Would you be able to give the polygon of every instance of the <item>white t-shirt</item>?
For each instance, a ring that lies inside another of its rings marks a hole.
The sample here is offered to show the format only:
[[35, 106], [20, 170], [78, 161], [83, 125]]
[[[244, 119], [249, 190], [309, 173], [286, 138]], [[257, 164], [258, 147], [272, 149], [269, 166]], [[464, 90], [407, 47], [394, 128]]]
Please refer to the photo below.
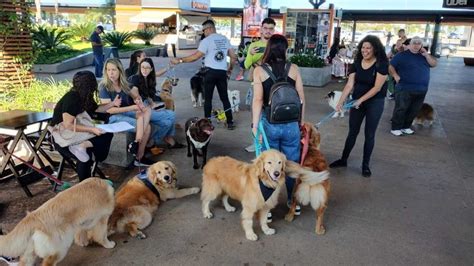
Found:
[[201, 40], [198, 49], [199, 51], [205, 54], [205, 58], [204, 62], [205, 66], [213, 69], [222, 70], [227, 70], [227, 62], [226, 58], [228, 53], [228, 51], [231, 47], [229, 40], [224, 36], [220, 34], [214, 33]]

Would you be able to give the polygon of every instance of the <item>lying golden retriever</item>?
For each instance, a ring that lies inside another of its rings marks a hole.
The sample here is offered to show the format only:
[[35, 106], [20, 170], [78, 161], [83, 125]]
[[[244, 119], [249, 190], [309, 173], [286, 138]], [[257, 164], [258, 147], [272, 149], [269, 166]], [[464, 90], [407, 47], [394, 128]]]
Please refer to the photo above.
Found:
[[[242, 220], [242, 225], [247, 239], [254, 241], [258, 239], [252, 228], [254, 214], [258, 213], [259, 218], [262, 231], [267, 235], [273, 235], [275, 230], [267, 226], [267, 213], [277, 204], [279, 191], [285, 180], [285, 174], [295, 178], [309, 178], [321, 181], [328, 178], [328, 171], [318, 173], [307, 170], [293, 162], [287, 161], [285, 155], [275, 150], [267, 150], [251, 163], [246, 163], [226, 156], [213, 158], [205, 166], [203, 172], [202, 191], [201, 195], [203, 216], [206, 218], [212, 218], [212, 214], [209, 207], [211, 201], [223, 194], [222, 202], [227, 212], [234, 212], [236, 208], [229, 204], [228, 199], [230, 197], [240, 201], [243, 208], [241, 216]], [[272, 194], [265, 200], [262, 192], [274, 190]]]
[[[109, 234], [125, 232], [128, 232], [130, 236], [142, 239], [147, 237], [141, 230], [145, 228], [151, 224], [154, 212], [158, 209], [159, 204], [169, 199], [177, 198], [181, 198], [188, 195], [199, 193], [200, 189], [197, 187], [182, 189], [176, 189], [176, 167], [171, 161], [161, 161], [154, 164], [149, 167], [145, 179], [135, 176], [119, 189], [116, 195], [116, 205], [109, 221]], [[148, 181], [148, 184], [144, 183]]]
[[107, 239], [107, 221], [114, 208], [114, 189], [107, 181], [97, 178], [88, 178], [80, 183], [60, 193], [32, 212], [27, 214], [8, 235], [0, 236], [0, 255], [12, 257], [20, 257], [20, 265], [34, 265], [37, 255], [43, 259], [42, 265], [55, 265], [65, 257], [74, 239], [78, 245], [86, 245], [88, 241], [87, 237], [107, 248], [113, 248], [116, 243]]
[[[315, 233], [320, 235], [325, 233], [325, 228], [323, 224], [323, 219], [324, 213], [327, 207], [328, 199], [330, 191], [330, 180], [328, 179], [322, 181], [302, 176], [297, 182], [295, 186], [295, 193], [293, 194], [297, 201], [304, 205], [312, 204], [310, 205], [316, 212], [316, 220]], [[328, 170], [328, 164], [324, 156], [319, 150], [320, 142], [320, 134], [316, 128], [310, 123], [304, 123], [304, 133], [309, 135], [308, 147], [308, 151], [303, 163], [303, 166], [317, 172], [326, 171]], [[294, 218], [294, 214], [296, 206], [296, 202], [294, 199], [293, 203], [288, 213], [284, 218], [288, 221], [292, 221]]]
[[169, 110], [173, 110], [174, 112], [175, 108], [174, 100], [172, 96], [173, 85], [172, 80], [168, 79], [166, 79], [162, 82], [161, 86], [160, 97], [164, 103], [165, 104], [165, 108]]

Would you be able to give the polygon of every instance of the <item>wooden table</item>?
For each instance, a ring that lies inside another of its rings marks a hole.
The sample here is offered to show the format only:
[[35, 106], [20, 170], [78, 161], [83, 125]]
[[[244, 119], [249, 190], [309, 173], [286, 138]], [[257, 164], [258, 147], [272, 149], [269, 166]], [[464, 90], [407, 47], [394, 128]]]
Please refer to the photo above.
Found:
[[11, 153], [12, 155], [20, 140], [23, 140], [32, 154], [33, 159], [29, 158], [25, 161], [33, 162], [36, 161], [40, 166], [41, 169], [49, 173], [53, 173], [53, 169], [49, 166], [46, 166], [39, 154], [41, 154], [52, 166], [53, 162], [51, 159], [41, 147], [41, 145], [47, 133], [47, 129], [40, 130], [40, 137], [35, 141], [27, 136], [24, 131], [28, 126], [39, 123], [47, 122], [52, 119], [52, 113], [21, 110], [13, 110], [0, 113], [0, 128], [3, 129], [16, 130], [16, 134], [10, 147], [0, 163], [0, 175], [2, 175], [8, 164], [10, 164], [10, 168], [27, 195], [32, 198], [32, 195], [27, 186], [28, 185], [44, 178], [45, 177], [30, 169], [21, 173], [17, 171], [15, 165], [12, 166]]

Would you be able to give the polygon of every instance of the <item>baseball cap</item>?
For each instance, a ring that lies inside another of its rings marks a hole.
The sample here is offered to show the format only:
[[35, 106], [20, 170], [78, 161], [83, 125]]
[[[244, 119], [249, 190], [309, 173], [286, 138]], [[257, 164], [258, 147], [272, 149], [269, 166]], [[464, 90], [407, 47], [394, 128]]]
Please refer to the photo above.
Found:
[[101, 25], [100, 25], [96, 27], [100, 30], [102, 31], [100, 32], [104, 32], [104, 27]]

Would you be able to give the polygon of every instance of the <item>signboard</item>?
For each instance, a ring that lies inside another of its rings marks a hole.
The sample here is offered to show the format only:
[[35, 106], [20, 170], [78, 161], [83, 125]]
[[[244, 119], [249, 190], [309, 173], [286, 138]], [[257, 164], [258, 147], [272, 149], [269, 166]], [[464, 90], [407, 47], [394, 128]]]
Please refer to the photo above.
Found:
[[463, 9], [470, 8], [470, 9], [474, 8], [474, 0], [443, 0], [443, 7], [446, 8], [459, 8]]
[[243, 37], [259, 37], [259, 32], [261, 23], [264, 19], [268, 17], [268, 0], [244, 0], [243, 19]]
[[195, 11], [202, 12], [210, 13], [210, 1], [212, 0], [179, 0], [179, 8], [183, 10]]

